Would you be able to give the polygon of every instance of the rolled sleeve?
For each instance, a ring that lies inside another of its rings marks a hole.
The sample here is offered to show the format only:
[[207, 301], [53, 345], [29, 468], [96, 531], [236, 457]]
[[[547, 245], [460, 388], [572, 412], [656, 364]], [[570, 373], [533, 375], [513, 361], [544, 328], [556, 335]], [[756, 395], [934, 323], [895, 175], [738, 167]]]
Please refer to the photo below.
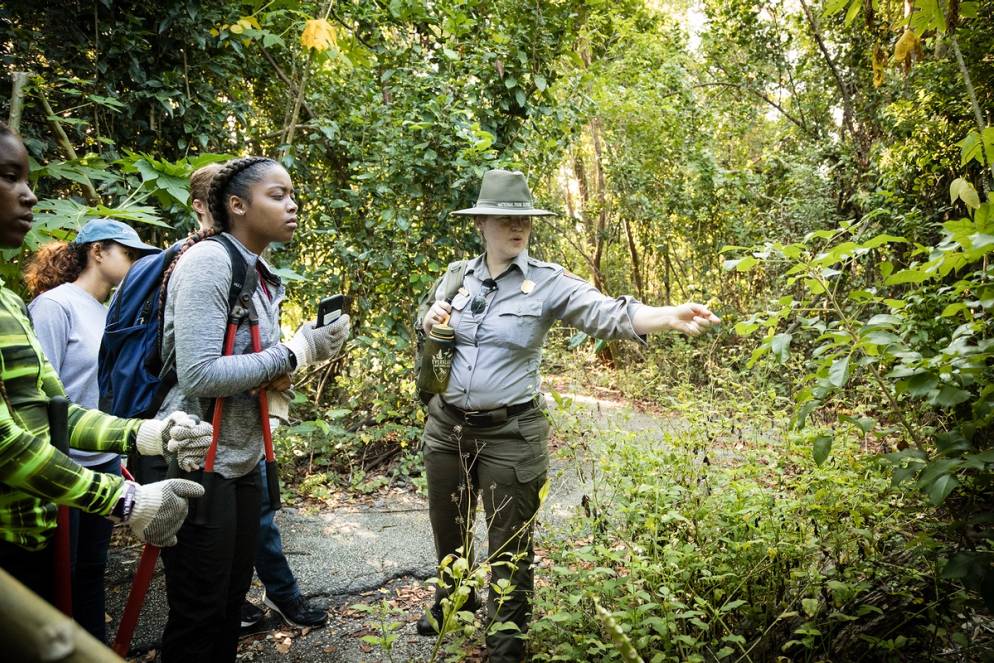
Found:
[[635, 313], [642, 304], [632, 297], [627, 295], [614, 298], [604, 295], [592, 285], [578, 278], [564, 273], [560, 275], [550, 298], [550, 311], [555, 317], [595, 338], [607, 340], [633, 340], [646, 344], [646, 337], [635, 332], [633, 321]]

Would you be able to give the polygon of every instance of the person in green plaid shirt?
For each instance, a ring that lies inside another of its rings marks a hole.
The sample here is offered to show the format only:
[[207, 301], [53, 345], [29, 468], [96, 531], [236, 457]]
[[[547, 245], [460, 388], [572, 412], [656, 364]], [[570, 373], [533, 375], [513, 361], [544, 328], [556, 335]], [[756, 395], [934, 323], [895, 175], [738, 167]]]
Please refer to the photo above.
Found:
[[[58, 503], [127, 523], [140, 540], [162, 546], [176, 544], [175, 534], [186, 517], [188, 498], [202, 496], [203, 488], [194, 482], [175, 479], [141, 486], [112, 475], [96, 473], [79, 465], [49, 443], [47, 405], [50, 397], [64, 395], [63, 387], [36, 340], [24, 302], [0, 280], [0, 566], [49, 602], [55, 594], [52, 585], [53, 546], [49, 545], [55, 530]], [[162, 420], [122, 419], [70, 404], [68, 423], [69, 443], [73, 448], [174, 456], [184, 469], [201, 465], [210, 443], [211, 425], [177, 411]], [[18, 248], [32, 225], [32, 208], [38, 200], [29, 187], [27, 151], [16, 134], [0, 123], [0, 248]]]

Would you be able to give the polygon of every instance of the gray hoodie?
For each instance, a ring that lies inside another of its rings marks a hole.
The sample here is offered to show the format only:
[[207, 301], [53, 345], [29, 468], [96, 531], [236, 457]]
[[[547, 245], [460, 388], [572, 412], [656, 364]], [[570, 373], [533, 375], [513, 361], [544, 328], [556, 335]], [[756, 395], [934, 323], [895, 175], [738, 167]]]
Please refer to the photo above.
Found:
[[258, 397], [249, 395], [247, 391], [290, 371], [289, 350], [280, 343], [279, 306], [285, 295], [285, 287], [264, 261], [226, 232], [245, 258], [248, 270], [258, 268], [261, 278], [252, 298], [258, 313], [262, 351], [253, 354], [247, 317], [238, 328], [232, 357], [221, 357], [227, 324], [229, 287], [231, 282], [231, 263], [226, 248], [216, 241], [199, 241], [182, 256], [169, 280], [165, 310], [162, 354], [165, 359], [175, 352], [178, 382], [167, 395], [158, 413], [159, 419], [178, 409], [205, 418], [215, 397], [225, 396], [220, 437], [214, 470], [226, 478], [245, 476], [253, 470], [262, 456], [263, 444]]

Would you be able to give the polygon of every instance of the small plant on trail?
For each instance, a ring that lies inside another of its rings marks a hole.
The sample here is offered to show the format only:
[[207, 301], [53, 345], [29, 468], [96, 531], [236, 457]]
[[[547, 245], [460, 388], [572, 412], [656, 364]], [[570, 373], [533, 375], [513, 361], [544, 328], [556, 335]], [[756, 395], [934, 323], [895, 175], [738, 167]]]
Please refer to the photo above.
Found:
[[378, 634], [368, 634], [361, 637], [362, 642], [380, 648], [389, 662], [394, 660], [392, 654], [395, 643], [399, 637], [398, 633], [403, 626], [403, 622], [397, 619], [404, 615], [405, 611], [391, 604], [386, 598], [375, 604], [354, 604], [350, 607], [355, 610], [369, 615], [375, 619], [379, 632]]

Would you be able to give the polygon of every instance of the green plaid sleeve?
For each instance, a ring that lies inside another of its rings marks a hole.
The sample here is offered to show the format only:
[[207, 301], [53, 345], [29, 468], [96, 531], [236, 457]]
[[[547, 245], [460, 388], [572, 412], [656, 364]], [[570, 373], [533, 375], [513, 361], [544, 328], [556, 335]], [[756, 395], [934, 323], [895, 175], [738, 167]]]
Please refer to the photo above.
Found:
[[[7, 486], [46, 500], [80, 508], [89, 512], [105, 515], [111, 511], [123, 488], [123, 481], [117, 476], [93, 472], [79, 465], [48, 443], [47, 421], [43, 430], [34, 432], [26, 430], [18, 424], [6, 403], [0, 403], [0, 481]], [[78, 430], [89, 413], [81, 408], [74, 408]], [[5, 528], [4, 513], [0, 509], [0, 528]]]

